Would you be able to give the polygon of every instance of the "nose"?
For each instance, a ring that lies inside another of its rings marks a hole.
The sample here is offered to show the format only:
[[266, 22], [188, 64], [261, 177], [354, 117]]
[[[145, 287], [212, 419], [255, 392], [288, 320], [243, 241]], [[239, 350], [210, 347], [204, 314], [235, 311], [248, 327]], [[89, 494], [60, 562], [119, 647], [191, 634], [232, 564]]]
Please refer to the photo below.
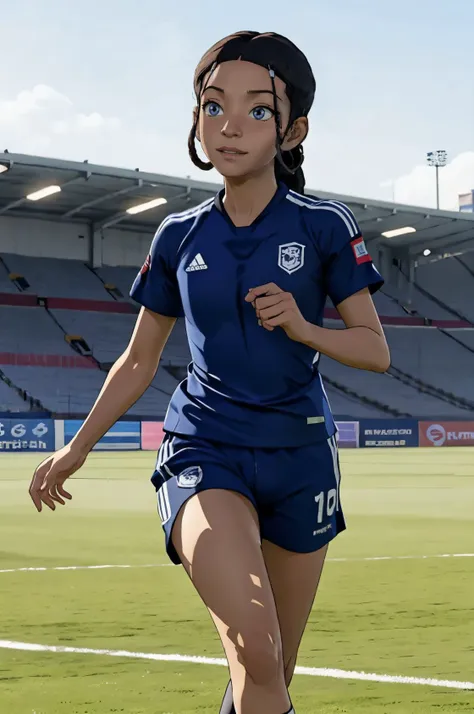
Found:
[[225, 122], [221, 130], [221, 134], [227, 138], [233, 138], [242, 136], [242, 131], [240, 123], [236, 117], [231, 117]]

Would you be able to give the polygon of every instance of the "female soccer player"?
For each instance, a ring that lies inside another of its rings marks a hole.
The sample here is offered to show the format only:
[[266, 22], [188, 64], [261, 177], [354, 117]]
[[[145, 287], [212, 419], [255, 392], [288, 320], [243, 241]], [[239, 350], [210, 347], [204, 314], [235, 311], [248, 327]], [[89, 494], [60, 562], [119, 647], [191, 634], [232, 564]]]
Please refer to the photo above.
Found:
[[[306, 57], [290, 40], [273, 33], [240, 32], [217, 43], [201, 59], [193, 80], [197, 101], [188, 145], [192, 161], [204, 170], [215, 167], [224, 178], [224, 191], [194, 209], [166, 217], [154, 238], [149, 255], [130, 293], [142, 307], [129, 345], [110, 372], [89, 416], [73, 441], [38, 467], [29, 490], [37, 509], [70, 499], [63, 482], [82, 465], [94, 444], [143, 393], [155, 375], [160, 356], [176, 319], [184, 314], [192, 358], [187, 378], [178, 386], [167, 411], [164, 437], [153, 476], [168, 554], [173, 562], [182, 564], [214, 620], [228, 660], [231, 676], [220, 714], [295, 714], [288, 693], [299, 646], [316, 592], [329, 542], [345, 528], [339, 493], [340, 479], [334, 423], [317, 367], [320, 353], [357, 368], [383, 372], [389, 365], [389, 351], [370, 295], [383, 283], [370, 258], [354, 216], [344, 204], [304, 197], [303, 142], [308, 132], [308, 114], [315, 94], [315, 81]], [[323, 308], [329, 295], [347, 329], [322, 328]], [[197, 138], [209, 162], [201, 161], [194, 146]]]

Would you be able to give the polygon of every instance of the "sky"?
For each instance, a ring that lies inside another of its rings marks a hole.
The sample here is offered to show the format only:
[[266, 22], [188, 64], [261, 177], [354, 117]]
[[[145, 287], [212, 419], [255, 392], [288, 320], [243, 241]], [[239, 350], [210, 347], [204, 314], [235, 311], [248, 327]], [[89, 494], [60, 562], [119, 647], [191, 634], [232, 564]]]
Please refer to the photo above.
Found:
[[204, 173], [192, 165], [186, 152], [193, 107], [192, 79], [195, 66], [208, 47], [225, 35], [243, 29], [280, 32], [297, 44], [306, 53], [317, 79], [317, 92], [310, 118], [310, 134], [305, 144], [307, 185], [310, 189], [425, 206], [436, 206], [435, 170], [426, 165], [426, 152], [441, 149], [448, 151], [449, 164], [440, 171], [441, 208], [457, 210], [458, 194], [474, 189], [474, 2], [462, 0], [300, 0], [300, 5], [283, 0], [237, 0], [231, 3], [212, 0], [168, 2], [161, 0], [0, 0], [1, 34], [0, 93], [0, 148], [12, 152], [77, 160], [219, 182], [216, 172]]

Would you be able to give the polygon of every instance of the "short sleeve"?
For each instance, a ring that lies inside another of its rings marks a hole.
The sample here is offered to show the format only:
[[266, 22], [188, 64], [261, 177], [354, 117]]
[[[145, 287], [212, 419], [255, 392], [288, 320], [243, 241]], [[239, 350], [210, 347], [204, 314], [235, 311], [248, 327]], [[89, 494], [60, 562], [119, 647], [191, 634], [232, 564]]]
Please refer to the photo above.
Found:
[[338, 203], [331, 215], [329, 234], [326, 238], [324, 249], [324, 258], [326, 291], [335, 306], [364, 288], [368, 288], [372, 294], [381, 288], [384, 282], [382, 277], [374, 265], [365, 243], [359, 227], [351, 210], [342, 203]]
[[131, 288], [130, 295], [136, 302], [154, 312], [170, 317], [183, 317], [183, 310], [176, 273], [176, 259], [172, 260], [172, 255], [177, 253], [173, 248], [172, 235], [164, 226], [159, 228], [152, 242], [150, 251]]

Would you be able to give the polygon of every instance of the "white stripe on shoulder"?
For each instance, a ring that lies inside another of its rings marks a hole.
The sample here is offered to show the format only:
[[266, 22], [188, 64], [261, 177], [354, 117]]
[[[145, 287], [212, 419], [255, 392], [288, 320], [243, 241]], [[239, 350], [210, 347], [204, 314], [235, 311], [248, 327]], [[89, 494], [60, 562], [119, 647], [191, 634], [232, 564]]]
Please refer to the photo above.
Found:
[[358, 226], [353, 213], [347, 205], [340, 201], [333, 199], [320, 200], [309, 197], [303, 196], [303, 200], [306, 199], [310, 202], [322, 205], [326, 204], [336, 206], [340, 208], [351, 222], [355, 231], [359, 233]]
[[289, 192], [293, 197], [298, 199], [309, 204], [318, 204], [322, 203], [325, 199], [316, 199], [316, 198], [301, 194], [297, 192], [290, 189]]
[[338, 206], [344, 211], [352, 223], [355, 231], [359, 233], [358, 226], [353, 213], [351, 209], [347, 205], [342, 202], [335, 200], [331, 200], [327, 202], [337, 206]]
[[196, 217], [200, 213], [210, 209], [214, 201], [214, 197], [204, 202], [197, 206], [187, 210], [180, 213], [174, 213], [167, 216], [162, 222], [159, 227], [160, 231], [166, 226], [172, 223], [180, 223], [192, 218]]
[[298, 205], [309, 209], [310, 210], [323, 210], [335, 213], [343, 220], [347, 228], [351, 238], [356, 237], [359, 233], [358, 229], [355, 226], [355, 221], [351, 218], [350, 221], [345, 211], [339, 206], [333, 202], [327, 201], [307, 202], [289, 192], [285, 198]]

